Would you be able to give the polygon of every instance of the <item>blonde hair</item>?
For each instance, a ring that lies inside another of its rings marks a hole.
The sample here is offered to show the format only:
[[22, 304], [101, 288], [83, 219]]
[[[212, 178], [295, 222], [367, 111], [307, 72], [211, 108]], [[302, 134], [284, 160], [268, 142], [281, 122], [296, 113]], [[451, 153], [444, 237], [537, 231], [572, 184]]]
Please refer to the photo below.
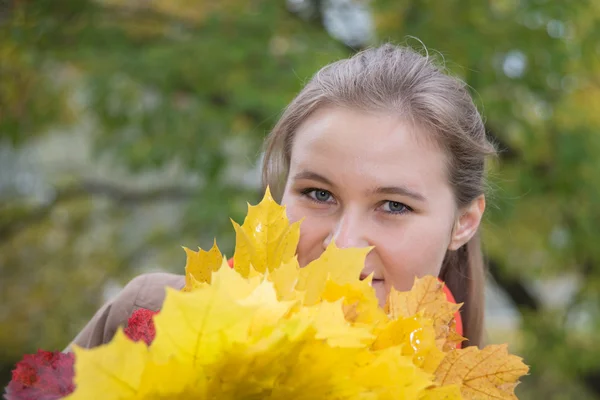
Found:
[[[297, 128], [316, 110], [325, 106], [338, 106], [361, 110], [386, 112], [406, 118], [431, 132], [436, 142], [447, 153], [448, 176], [458, 208], [466, 207], [485, 191], [485, 156], [495, 154], [495, 148], [486, 137], [483, 121], [464, 83], [446, 74], [427, 56], [423, 56], [408, 48], [386, 44], [379, 47], [365, 50], [349, 58], [332, 63], [319, 70], [288, 106], [266, 140], [263, 164], [263, 185], [269, 185], [275, 196], [281, 198], [289, 170], [293, 140]], [[483, 258], [478, 233], [468, 243], [456, 251], [448, 251], [442, 265], [440, 277], [450, 289], [458, 302], [465, 302], [461, 310], [465, 336], [469, 339], [468, 345], [481, 345], [483, 330], [484, 288], [485, 279]]]

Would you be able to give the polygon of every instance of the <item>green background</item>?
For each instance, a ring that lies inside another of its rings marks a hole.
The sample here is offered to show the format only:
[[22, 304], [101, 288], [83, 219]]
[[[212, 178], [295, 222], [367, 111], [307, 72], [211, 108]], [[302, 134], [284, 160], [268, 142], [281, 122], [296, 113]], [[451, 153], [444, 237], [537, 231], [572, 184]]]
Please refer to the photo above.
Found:
[[600, 399], [600, 347], [596, 340], [600, 319], [600, 147], [600, 1], [499, 0], [393, 1], [243, 0], [200, 1], [182, 0], [4, 0], [0, 2], [0, 383], [4, 386], [16, 361], [39, 348], [62, 350], [102, 303], [137, 273], [155, 270], [183, 271], [183, 246], [209, 248], [215, 236], [224, 253], [232, 254], [233, 232], [228, 216], [241, 223], [247, 203], [259, 200], [258, 165], [262, 140], [285, 105], [319, 67], [375, 43], [390, 41], [426, 50], [469, 85], [486, 119], [487, 130], [503, 150], [490, 169], [490, 204], [484, 228], [484, 244], [489, 263], [490, 299], [487, 332], [489, 342], [509, 342], [512, 351], [523, 356], [532, 369], [516, 392], [523, 399]]

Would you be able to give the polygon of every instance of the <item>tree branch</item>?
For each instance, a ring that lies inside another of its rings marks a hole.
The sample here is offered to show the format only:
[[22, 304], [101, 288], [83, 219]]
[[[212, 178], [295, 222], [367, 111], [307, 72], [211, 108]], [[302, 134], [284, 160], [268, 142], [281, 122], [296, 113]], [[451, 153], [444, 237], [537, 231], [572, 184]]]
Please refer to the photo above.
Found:
[[519, 279], [513, 276], [510, 276], [502, 271], [497, 261], [493, 260], [488, 260], [488, 269], [495, 282], [499, 285], [510, 298], [515, 305], [520, 311], [524, 310], [539, 311], [540, 307], [539, 301]]
[[190, 188], [181, 186], [166, 186], [145, 190], [132, 190], [120, 185], [105, 181], [85, 180], [71, 186], [58, 190], [52, 201], [0, 226], [0, 241], [7, 240], [28, 227], [44, 220], [57, 205], [71, 200], [88, 196], [107, 198], [121, 205], [127, 205], [163, 201], [184, 201], [192, 198], [196, 191]]
[[[539, 301], [526, 287], [517, 277], [510, 277], [506, 274], [502, 272], [497, 261], [493, 260], [488, 260], [488, 266], [490, 273], [495, 281], [504, 291], [510, 298], [522, 315], [525, 310], [539, 312], [541, 308]], [[597, 369], [588, 371], [580, 377], [582, 381], [588, 390], [600, 397], [600, 369]]]
[[147, 190], [131, 190], [121, 185], [108, 182], [86, 180], [78, 184], [75, 189], [78, 190], [84, 194], [105, 197], [122, 204], [139, 203], [145, 203], [159, 201], [184, 201], [190, 199], [197, 191], [188, 187], [174, 185], [155, 188]]

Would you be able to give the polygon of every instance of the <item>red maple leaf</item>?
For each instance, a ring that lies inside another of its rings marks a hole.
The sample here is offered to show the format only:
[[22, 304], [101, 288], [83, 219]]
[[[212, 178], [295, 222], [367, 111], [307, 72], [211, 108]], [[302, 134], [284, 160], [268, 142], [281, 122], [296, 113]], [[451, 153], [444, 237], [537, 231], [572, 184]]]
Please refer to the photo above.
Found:
[[73, 381], [74, 373], [74, 355], [70, 353], [51, 352], [39, 350], [36, 354], [25, 355], [22, 360], [17, 363], [15, 368], [12, 372], [12, 379], [6, 388], [5, 399], [10, 400], [53, 400], [62, 398], [73, 392], [75, 386]]
[[136, 341], [143, 340], [148, 346], [153, 341], [156, 334], [155, 326], [153, 320], [153, 316], [157, 314], [158, 312], [145, 309], [137, 309], [131, 316], [128, 321], [127, 327], [123, 331], [131, 340]]
[[[40, 350], [35, 354], [25, 355], [12, 372], [12, 379], [6, 388], [5, 400], [54, 400], [63, 398], [74, 391], [74, 364], [75, 358], [72, 353], [51, 352]], [[145, 309], [138, 309], [132, 314], [124, 331], [129, 338], [134, 341], [143, 340], [148, 346], [153, 340], [156, 333], [154, 323], [152, 319], [157, 312]]]

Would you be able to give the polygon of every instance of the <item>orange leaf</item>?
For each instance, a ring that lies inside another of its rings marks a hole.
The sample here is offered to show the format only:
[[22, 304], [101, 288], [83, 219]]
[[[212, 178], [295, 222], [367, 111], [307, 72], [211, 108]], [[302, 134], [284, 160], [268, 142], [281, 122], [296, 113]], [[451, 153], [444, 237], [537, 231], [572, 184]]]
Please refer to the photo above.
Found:
[[340, 284], [338, 281], [327, 279], [322, 295], [322, 299], [326, 301], [333, 302], [343, 298], [343, 307], [346, 318], [349, 322], [360, 323], [374, 324], [380, 321], [387, 321], [387, 317], [379, 305], [373, 289], [371, 286], [371, 278], [353, 283]]
[[443, 386], [455, 384], [460, 386], [463, 399], [517, 399], [514, 393], [514, 389], [518, 383], [520, 377], [527, 374], [529, 370], [520, 357], [508, 354], [507, 345], [503, 345], [490, 345], [481, 350], [473, 346], [463, 349], [457, 349], [450, 351], [442, 361], [435, 372], [436, 383]]
[[436, 278], [432, 276], [426, 276], [422, 278], [416, 278], [413, 288], [408, 292], [399, 292], [392, 289], [388, 297], [388, 302], [386, 305], [386, 311], [392, 320], [401, 317], [407, 318], [415, 315], [421, 312], [424, 317], [432, 319], [434, 328], [436, 333], [436, 344], [439, 349], [448, 350], [456, 348], [457, 344], [465, 339], [456, 333], [455, 326], [454, 315], [460, 308], [461, 304], [454, 304], [448, 301], [443, 290], [443, 284]]
[[428, 388], [421, 396], [419, 400], [462, 400], [462, 398], [459, 387], [455, 385], [451, 385], [449, 386]]

